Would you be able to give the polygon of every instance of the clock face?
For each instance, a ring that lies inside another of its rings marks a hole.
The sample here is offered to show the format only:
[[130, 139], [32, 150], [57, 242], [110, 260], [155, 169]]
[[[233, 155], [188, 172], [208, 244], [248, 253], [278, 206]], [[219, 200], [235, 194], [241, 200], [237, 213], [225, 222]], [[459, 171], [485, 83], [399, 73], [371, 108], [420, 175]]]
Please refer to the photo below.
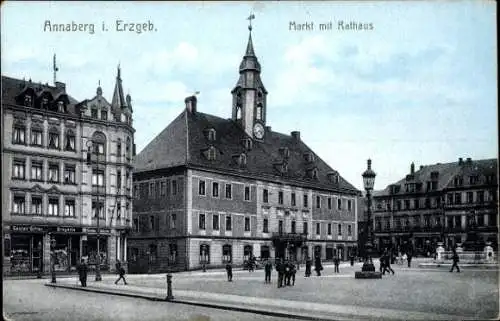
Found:
[[264, 135], [264, 128], [262, 124], [258, 123], [256, 123], [253, 128], [254, 136], [258, 139], [262, 139]]

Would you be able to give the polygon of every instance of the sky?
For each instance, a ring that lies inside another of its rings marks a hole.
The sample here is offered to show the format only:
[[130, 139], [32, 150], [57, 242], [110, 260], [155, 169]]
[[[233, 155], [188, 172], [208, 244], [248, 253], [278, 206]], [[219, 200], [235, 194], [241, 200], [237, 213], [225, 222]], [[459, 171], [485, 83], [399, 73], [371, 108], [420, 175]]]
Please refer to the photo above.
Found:
[[[107, 100], [111, 102], [118, 64], [120, 64], [124, 90], [132, 96], [136, 148], [138, 153], [184, 109], [184, 98], [198, 90], [198, 110], [225, 118], [231, 118], [231, 92], [238, 79], [238, 69], [248, 41], [248, 15], [254, 13], [252, 36], [255, 51], [262, 68], [261, 78], [268, 92], [267, 123], [275, 131], [287, 134], [300, 130], [302, 140], [320, 157], [358, 189], [363, 189], [362, 175], [369, 157], [376, 174], [375, 189], [382, 189], [408, 175], [412, 161], [416, 166], [457, 161], [459, 157], [476, 159], [498, 158], [496, 9], [494, 1], [428, 1], [292, 2], [250, 2], [88, 2], [1, 2], [1, 75], [47, 83], [53, 83], [52, 56], [57, 55], [57, 80], [65, 83], [68, 93], [79, 101], [94, 97], [99, 83]], [[95, 29], [63, 32], [50, 31], [49, 24], [93, 24]], [[117, 20], [121, 30], [124, 23], [146, 24], [148, 31], [117, 31]], [[346, 28], [351, 22], [374, 28], [355, 30]], [[319, 25], [331, 23], [332, 30], [320, 30]], [[293, 25], [307, 24], [309, 28], [294, 30]]]

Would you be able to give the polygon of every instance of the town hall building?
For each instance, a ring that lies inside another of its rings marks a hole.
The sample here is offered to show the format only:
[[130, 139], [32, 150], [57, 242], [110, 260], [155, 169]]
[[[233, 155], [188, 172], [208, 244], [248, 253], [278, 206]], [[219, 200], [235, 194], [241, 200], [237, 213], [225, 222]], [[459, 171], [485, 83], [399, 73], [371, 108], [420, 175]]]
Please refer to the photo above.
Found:
[[299, 131], [292, 131], [289, 135], [273, 131], [267, 120], [267, 91], [261, 78], [261, 67], [254, 51], [251, 28], [246, 51], [239, 67], [239, 77], [235, 86], [228, 94], [232, 95], [232, 117], [228, 119], [204, 113], [195, 96], [186, 98], [184, 110], [135, 157], [133, 181], [133, 226], [128, 242], [129, 272], [134, 273], [157, 272], [196, 269], [205, 264], [209, 267], [221, 266], [229, 262], [240, 266], [251, 256], [263, 258], [291, 258], [301, 261], [319, 256], [324, 260], [331, 260], [337, 255], [344, 259], [356, 249], [357, 235], [358, 199], [362, 194], [312, 151], [301, 138]]

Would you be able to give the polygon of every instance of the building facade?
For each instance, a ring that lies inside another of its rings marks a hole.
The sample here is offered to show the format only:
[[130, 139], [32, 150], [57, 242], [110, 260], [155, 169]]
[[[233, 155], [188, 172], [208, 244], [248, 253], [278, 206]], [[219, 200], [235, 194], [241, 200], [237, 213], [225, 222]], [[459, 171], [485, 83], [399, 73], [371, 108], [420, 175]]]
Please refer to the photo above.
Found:
[[[113, 268], [117, 259], [127, 261], [126, 236], [132, 225], [132, 163], [134, 134], [130, 96], [124, 97], [121, 82], [119, 68], [114, 93], [111, 104], [102, 95], [102, 89], [98, 86], [95, 98], [78, 102], [67, 93], [65, 83], [57, 82], [52, 86], [2, 76], [2, 206], [4, 274], [11, 275], [50, 272], [52, 239], [54, 266], [56, 271], [74, 271], [81, 257], [87, 259], [91, 269], [95, 268], [97, 253], [97, 212], [99, 211], [100, 252], [102, 269]], [[86, 154], [91, 154], [88, 163]]]
[[260, 76], [261, 67], [255, 54], [251, 34], [239, 70], [239, 79], [231, 94], [233, 98], [231, 119], [225, 119], [198, 111], [196, 96], [186, 98], [184, 111], [174, 120], [136, 156], [133, 180], [133, 227], [129, 240], [129, 271], [138, 273], [174, 270], [196, 269], [207, 263], [208, 267], [220, 266], [228, 262], [239, 265], [251, 256], [265, 258], [286, 257], [303, 260], [307, 257], [320, 256], [325, 260], [332, 260], [336, 254], [345, 259], [350, 251], [354, 251], [357, 243], [357, 200], [361, 193], [317, 156], [300, 138], [300, 132], [295, 131], [288, 135], [275, 132], [266, 123], [267, 93]]
[[458, 162], [422, 166], [416, 171], [412, 162], [409, 174], [403, 179], [381, 191], [375, 191], [373, 198], [373, 225], [377, 247], [380, 251], [386, 248], [405, 250], [410, 247], [419, 255], [432, 255], [436, 248], [438, 242], [444, 242], [445, 249], [450, 249], [460, 243], [466, 242], [468, 233], [475, 232], [483, 243], [490, 242], [496, 251], [498, 244], [498, 190], [497, 159], [489, 159], [477, 160], [459, 158]]

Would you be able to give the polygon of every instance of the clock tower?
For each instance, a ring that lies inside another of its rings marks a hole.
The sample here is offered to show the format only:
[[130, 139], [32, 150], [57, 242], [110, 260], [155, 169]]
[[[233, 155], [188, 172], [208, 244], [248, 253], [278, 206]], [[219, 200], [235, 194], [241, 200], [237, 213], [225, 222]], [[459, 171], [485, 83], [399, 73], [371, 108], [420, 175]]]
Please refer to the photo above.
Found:
[[238, 122], [242, 127], [247, 135], [255, 139], [263, 139], [265, 135], [267, 92], [260, 77], [261, 68], [254, 51], [252, 40], [252, 27], [250, 23], [249, 28], [249, 38], [245, 54], [239, 68], [239, 78], [235, 87], [231, 92], [233, 98], [232, 103], [232, 120]]

